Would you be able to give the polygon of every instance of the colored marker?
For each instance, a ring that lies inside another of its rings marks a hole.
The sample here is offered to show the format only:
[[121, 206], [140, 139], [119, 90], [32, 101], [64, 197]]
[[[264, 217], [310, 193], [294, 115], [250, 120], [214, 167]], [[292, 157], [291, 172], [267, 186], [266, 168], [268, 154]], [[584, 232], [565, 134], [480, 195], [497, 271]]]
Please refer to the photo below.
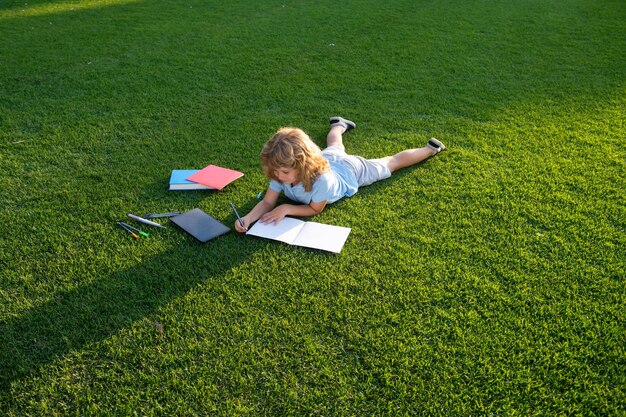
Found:
[[166, 213], [152, 213], [141, 216], [145, 219], [157, 218], [162, 217], [171, 217], [176, 216], [181, 214], [181, 212], [170, 212]]
[[130, 234], [133, 238], [137, 239], [140, 237], [136, 234], [131, 230], [126, 227], [120, 222], [116, 223], [123, 229]]
[[140, 230], [140, 229], [134, 227], [126, 223], [122, 222], [120, 222], [120, 224], [137, 232], [142, 236], [147, 237], [149, 237], [149, 234]]
[[133, 219], [139, 222], [149, 225], [157, 227], [164, 228], [165, 226], [159, 224], [143, 218], [142, 217], [131, 214], [128, 214], [128, 217]]

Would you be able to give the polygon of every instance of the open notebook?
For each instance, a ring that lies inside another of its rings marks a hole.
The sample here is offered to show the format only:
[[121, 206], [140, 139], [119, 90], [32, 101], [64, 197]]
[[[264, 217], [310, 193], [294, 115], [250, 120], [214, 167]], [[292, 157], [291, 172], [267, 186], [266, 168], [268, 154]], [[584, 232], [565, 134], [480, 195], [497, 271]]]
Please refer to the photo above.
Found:
[[350, 228], [305, 221], [289, 217], [286, 217], [278, 223], [272, 223], [268, 224], [258, 221], [250, 228], [246, 234], [280, 241], [292, 245], [300, 246], [328, 251], [336, 253], [340, 253], [351, 230]]

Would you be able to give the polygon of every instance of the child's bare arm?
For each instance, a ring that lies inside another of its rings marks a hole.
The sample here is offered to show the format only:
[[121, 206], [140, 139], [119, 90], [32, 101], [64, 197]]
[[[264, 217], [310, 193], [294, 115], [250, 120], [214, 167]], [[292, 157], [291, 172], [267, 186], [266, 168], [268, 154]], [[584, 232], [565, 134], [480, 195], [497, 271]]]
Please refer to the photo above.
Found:
[[253, 223], [266, 213], [272, 210], [276, 205], [276, 203], [280, 194], [269, 187], [263, 200], [258, 203], [248, 214], [242, 217], [243, 227], [240, 223], [239, 220], [235, 221], [235, 228], [238, 232], [242, 233], [247, 231], [250, 225]]
[[326, 205], [327, 201], [317, 203], [313, 202], [307, 205], [301, 205], [283, 204], [268, 212], [261, 216], [260, 220], [265, 223], [280, 222], [284, 217], [288, 215], [302, 217], [308, 217], [313, 216], [322, 212]]

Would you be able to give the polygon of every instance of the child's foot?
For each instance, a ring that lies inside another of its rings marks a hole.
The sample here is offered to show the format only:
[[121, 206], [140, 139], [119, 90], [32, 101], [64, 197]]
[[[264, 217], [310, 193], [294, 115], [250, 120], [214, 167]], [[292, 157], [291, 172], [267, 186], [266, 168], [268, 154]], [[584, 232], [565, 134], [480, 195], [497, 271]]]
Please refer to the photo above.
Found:
[[336, 126], [340, 126], [344, 127], [345, 131], [348, 131], [355, 128], [356, 124], [355, 123], [351, 121], [338, 116], [334, 116], [336, 117], [330, 117], [330, 126], [332, 127]]
[[435, 138], [431, 138], [428, 142], [426, 146], [431, 149], [435, 151], [435, 155], [436, 154], [446, 149], [445, 145], [442, 142]]

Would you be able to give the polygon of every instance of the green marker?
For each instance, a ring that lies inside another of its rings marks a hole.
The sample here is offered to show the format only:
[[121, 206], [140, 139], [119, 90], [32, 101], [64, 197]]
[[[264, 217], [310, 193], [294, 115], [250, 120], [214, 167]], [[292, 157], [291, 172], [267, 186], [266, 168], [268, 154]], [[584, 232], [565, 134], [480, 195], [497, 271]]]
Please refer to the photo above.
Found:
[[130, 229], [125, 226], [121, 222], [117, 222], [117, 223], [120, 227], [131, 235], [134, 239], [138, 239], [140, 237], [136, 234]]
[[149, 234], [138, 229], [123, 222], [119, 222], [123, 225], [131, 229], [136, 231], [141, 235], [145, 237], [149, 237]]

